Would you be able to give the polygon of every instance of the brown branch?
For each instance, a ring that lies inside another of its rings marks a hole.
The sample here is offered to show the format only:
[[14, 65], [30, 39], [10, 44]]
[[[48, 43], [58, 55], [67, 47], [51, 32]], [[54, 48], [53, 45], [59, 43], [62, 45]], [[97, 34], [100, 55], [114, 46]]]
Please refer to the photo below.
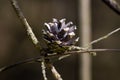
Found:
[[34, 62], [41, 58], [42, 57], [34, 57], [36, 58], [31, 58], [18, 62], [15, 63], [7, 66], [5, 66], [1, 68], [0, 67], [0, 72], [2, 72], [14, 67], [15, 67], [22, 64], [31, 62], [35, 61]]
[[105, 4], [109, 6], [113, 11], [120, 15], [120, 5], [114, 0], [102, 0]]
[[110, 52], [116, 51], [114, 52], [120, 52], [120, 49], [87, 49], [89, 50], [76, 51], [72, 51], [64, 53], [63, 55], [68, 55], [69, 54], [73, 55], [76, 54], [87, 53], [100, 52], [107, 52], [105, 51]]
[[23, 13], [20, 8], [16, 0], [10, 0], [13, 7], [17, 15], [21, 21], [21, 22], [25, 27], [27, 31], [27, 33], [29, 37], [32, 41], [35, 46], [39, 48], [40, 48], [40, 46], [39, 42], [36, 37], [32, 30], [32, 29], [28, 22], [23, 14]]
[[85, 48], [89, 48], [90, 45], [91, 47], [91, 45], [103, 40], [109, 37], [115, 33], [119, 31], [120, 31], [120, 28], [118, 28], [112, 31], [106, 35], [99, 38], [93, 41], [86, 46], [85, 47]]
[[[63, 54], [50, 55], [46, 57], [45, 56], [44, 59], [48, 59], [57, 58], [58, 56], [58, 58], [62, 56], [68, 55], [72, 55], [84, 53], [89, 53], [96, 52], [100, 52], [111, 51], [109, 52], [114, 51], [120, 52], [120, 49], [90, 49], [88, 50], [84, 50], [72, 51], [66, 52]], [[36, 57], [27, 59], [23, 61], [17, 62], [17, 63], [6, 66], [5, 66], [1, 68], [0, 67], [0, 72], [2, 72], [14, 67], [25, 63], [34, 62], [39, 62], [43, 61], [41, 59], [44, 57], [39, 56]]]
[[46, 67], [51, 70], [51, 71], [53, 75], [56, 80], [63, 80], [61, 76], [55, 68], [52, 63], [48, 62], [47, 64], [46, 62]]
[[53, 74], [56, 79], [57, 80], [63, 80], [61, 76], [57, 71], [53, 65], [51, 65], [51, 70]]
[[46, 72], [46, 68], [44, 58], [41, 63], [42, 72], [44, 80], [48, 80], [47, 77]]

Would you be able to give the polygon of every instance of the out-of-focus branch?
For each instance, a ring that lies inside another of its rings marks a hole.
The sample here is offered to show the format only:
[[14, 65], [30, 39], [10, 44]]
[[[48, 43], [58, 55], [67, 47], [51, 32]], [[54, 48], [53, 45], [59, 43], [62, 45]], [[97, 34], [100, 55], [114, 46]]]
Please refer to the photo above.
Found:
[[101, 0], [107, 5], [114, 11], [118, 14], [120, 15], [120, 5], [115, 1], [117, 0]]
[[13, 7], [17, 15], [20, 19], [22, 23], [25, 27], [27, 31], [28, 36], [29, 36], [33, 43], [36, 47], [40, 48], [40, 45], [38, 40], [32, 30], [32, 29], [29, 24], [22, 12], [16, 0], [10, 0]]

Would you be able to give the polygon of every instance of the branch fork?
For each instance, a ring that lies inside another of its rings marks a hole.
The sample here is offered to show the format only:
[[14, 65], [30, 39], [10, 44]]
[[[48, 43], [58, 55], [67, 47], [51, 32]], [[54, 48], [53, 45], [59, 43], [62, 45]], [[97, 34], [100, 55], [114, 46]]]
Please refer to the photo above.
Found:
[[[49, 60], [53, 58], [60, 58], [58, 57], [62, 58], [60, 57], [64, 58], [64, 56], [67, 56], [72, 55], [78, 53], [76, 54], [87, 53], [92, 53], [104, 51], [119, 51], [120, 53], [120, 49], [91, 49], [89, 48], [91, 45], [103, 40], [109, 37], [115, 33], [119, 31], [120, 31], [120, 28], [118, 28], [116, 29], [104, 36], [97, 39], [93, 41], [89, 44], [83, 48], [82, 48], [78, 46], [72, 46], [68, 48], [70, 49], [62, 54], [57, 54], [44, 56], [41, 54], [40, 56], [33, 58], [27, 59], [23, 61], [21, 61], [17, 63], [7, 66], [0, 68], [0, 72], [4, 71], [15, 66], [30, 62], [40, 62], [41, 64], [42, 71], [44, 79], [44, 80], [48, 80], [47, 77], [46, 72], [46, 68], [50, 68], [52, 73], [56, 80], [63, 80], [61, 76], [57, 71], [54, 66], [53, 66], [51, 62], [46, 62], [46, 60]], [[33, 32], [32, 29], [27, 20], [24, 16], [16, 0], [10, 0], [11, 3], [15, 11], [21, 22], [24, 26], [26, 30], [29, 37], [38, 50], [45, 52], [47, 51], [43, 51], [41, 47], [40, 43]], [[120, 7], [115, 0], [114, 1], [112, 0], [103, 0], [109, 7], [119, 14], [120, 14]]]

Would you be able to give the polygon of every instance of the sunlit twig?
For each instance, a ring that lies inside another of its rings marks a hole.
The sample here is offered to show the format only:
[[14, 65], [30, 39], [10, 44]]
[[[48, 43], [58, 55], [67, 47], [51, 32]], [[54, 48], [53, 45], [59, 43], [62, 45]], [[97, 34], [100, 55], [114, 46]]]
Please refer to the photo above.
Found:
[[42, 72], [44, 80], [48, 80], [46, 75], [46, 71], [45, 68], [46, 70], [45, 62], [43, 60], [41, 63]]
[[109, 37], [115, 33], [119, 31], [120, 31], [120, 28], [118, 28], [116, 29], [104, 36], [97, 39], [93, 41], [89, 44], [85, 47], [89, 47], [91, 45], [103, 40]]
[[29, 36], [33, 43], [36, 47], [40, 48], [40, 45], [38, 40], [32, 30], [32, 29], [29, 24], [22, 12], [21, 9], [20, 9], [18, 4], [16, 0], [10, 0], [13, 7], [17, 15], [20, 19], [22, 23], [25, 27], [27, 31], [28, 36]]
[[56, 80], [63, 80], [61, 76], [55, 68], [52, 63], [47, 63], [47, 64], [46, 68], [47, 66], [51, 71], [53, 75]]

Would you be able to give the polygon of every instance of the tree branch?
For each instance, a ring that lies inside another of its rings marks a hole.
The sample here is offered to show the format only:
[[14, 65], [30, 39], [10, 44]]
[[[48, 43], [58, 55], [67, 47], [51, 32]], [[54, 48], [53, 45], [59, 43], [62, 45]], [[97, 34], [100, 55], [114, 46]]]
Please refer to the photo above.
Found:
[[[76, 47], [76, 50], [74, 51], [75, 50], [71, 51], [73, 50], [69, 51], [64, 52], [66, 53], [60, 54], [55, 54], [46, 56], [42, 56], [34, 58], [27, 59], [23, 61], [18, 62], [14, 64], [13, 64], [0, 68], [0, 72], [7, 70], [18, 65], [30, 62], [41, 62], [42, 71], [44, 79], [45, 80], [47, 80], [45, 68], [48, 67], [44, 64], [46, 63], [42, 60], [55, 58], [57, 57], [58, 58], [62, 56], [70, 54], [71, 56], [71, 54], [84, 53], [100, 52], [103, 51], [120, 51], [120, 49], [89, 49], [85, 47], [85, 50], [83, 47], [83, 49]], [[22, 23], [25, 27], [27, 31], [27, 33], [29, 37], [32, 41], [35, 46], [39, 49], [41, 50], [40, 44], [38, 40], [32, 30], [32, 29], [27, 20], [23, 14], [16, 0], [10, 0], [13, 7], [17, 15], [21, 21]], [[120, 14], [120, 7], [117, 3], [116, 1], [110, 0], [103, 0], [109, 7], [119, 14]], [[48, 63], [49, 67], [51, 70], [56, 80], [63, 80], [61, 77], [61, 76], [57, 71], [54, 66], [50, 63], [49, 64]], [[100, 38], [91, 42], [88, 46], [89, 46], [102, 40], [107, 38], [113, 34], [119, 31], [120, 29], [120, 28], [119, 28], [115, 30]], [[46, 52], [45, 50], [44, 52]]]
[[63, 80], [61, 76], [57, 71], [53, 65], [53, 64], [49, 62], [50, 63], [46, 63], [47, 66], [46, 67], [50, 69], [53, 75], [56, 80]]
[[91, 47], [91, 45], [103, 40], [109, 37], [115, 33], [119, 31], [120, 31], [120, 28], [118, 28], [114, 30], [106, 35], [95, 40], [88, 44], [85, 48], [89, 48], [90, 45]]
[[17, 15], [21, 21], [22, 23], [25, 27], [27, 31], [27, 33], [29, 37], [32, 41], [35, 46], [39, 48], [40, 48], [40, 45], [38, 40], [33, 32], [31, 27], [30, 26], [28, 22], [24, 16], [16, 0], [10, 0], [13, 7]]
[[[58, 58], [62, 56], [69, 55], [69, 54], [72, 55], [84, 53], [91, 53], [96, 52], [100, 52], [111, 51], [109, 52], [114, 51], [120, 52], [120, 49], [87, 49], [89, 50], [84, 50], [72, 51], [66, 52], [63, 54], [50, 55], [43, 58], [46, 59]], [[17, 62], [14, 64], [10, 64], [12, 65], [5, 66], [1, 68], [0, 67], [0, 72], [2, 72], [14, 67], [15, 67], [22, 64], [32, 62], [42, 62], [42, 58], [44, 57], [38, 56], [36, 57], [27, 59], [23, 61]], [[77, 49], [78, 49], [78, 48], [77, 47]]]
[[40, 57], [39, 55], [39, 57], [31, 58], [18, 62], [15, 63], [7, 66], [5, 66], [1, 68], [0, 67], [0, 72], [1, 72], [5, 71], [9, 69], [17, 66], [25, 63], [35, 62], [42, 57]]
[[105, 4], [109, 6], [113, 11], [120, 15], [120, 5], [114, 0], [102, 0]]
[[41, 63], [42, 72], [44, 80], [48, 80], [47, 77], [46, 72], [45, 68], [46, 70], [45, 61], [42, 60]]

